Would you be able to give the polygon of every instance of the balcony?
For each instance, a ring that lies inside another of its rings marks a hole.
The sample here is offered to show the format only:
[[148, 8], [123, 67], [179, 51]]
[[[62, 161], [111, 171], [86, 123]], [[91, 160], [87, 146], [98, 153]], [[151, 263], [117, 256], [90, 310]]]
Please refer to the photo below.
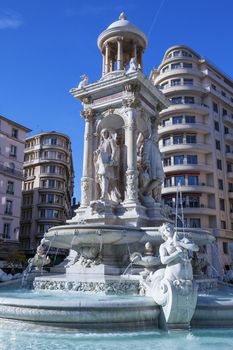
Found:
[[[179, 187], [179, 189], [182, 193], [193, 192], [210, 193], [214, 193], [215, 191], [214, 187], [213, 186], [203, 185], [183, 185]], [[162, 194], [176, 193], [177, 191], [177, 186], [169, 186], [167, 187], [163, 187], [162, 190]]]
[[224, 123], [230, 127], [233, 127], [233, 114], [232, 116], [228, 115], [224, 115], [223, 118]]
[[231, 180], [233, 180], [233, 172], [232, 171], [228, 171], [230, 172], [227, 172], [227, 178]]
[[232, 161], [233, 161], [233, 152], [226, 152], [225, 155], [226, 155], [226, 159]]
[[160, 86], [157, 87], [168, 97], [167, 95], [170, 93], [175, 93], [173, 92], [182, 93], [190, 92], [195, 92], [200, 96], [206, 93], [206, 89], [200, 84], [196, 83], [195, 84], [183, 83], [179, 82], [181, 83], [170, 84], [170, 83], [165, 85], [164, 87]]
[[159, 127], [158, 134], [159, 132], [159, 136], [161, 136], [164, 134], [171, 132], [186, 131], [190, 132], [190, 131], [194, 132], [195, 131], [202, 134], [207, 134], [210, 132], [210, 128], [209, 125], [198, 123], [185, 123], [185, 122], [174, 124], [171, 121], [170, 123], [166, 123], [166, 125]]
[[[184, 215], [192, 214], [200, 216], [201, 215], [208, 215], [215, 216], [216, 214], [216, 209], [214, 208], [209, 207], [206, 205], [202, 204], [198, 204], [194, 206], [191, 203], [191, 206], [187, 205], [186, 204], [183, 208]], [[175, 214], [175, 206], [173, 206], [174, 212]], [[181, 210], [180, 206], [179, 208], [179, 212]]]
[[161, 84], [162, 81], [167, 78], [173, 76], [178, 76], [182, 75], [183, 76], [187, 74], [189, 75], [193, 75], [200, 78], [204, 75], [203, 74], [199, 69], [193, 68], [186, 68], [181, 67], [173, 69], [169, 68], [164, 71], [163, 73], [161, 69], [159, 76], [156, 79], [156, 85]]
[[232, 144], [233, 144], [233, 133], [226, 133], [228, 134], [224, 134], [224, 140]]
[[191, 113], [196, 113], [201, 115], [205, 115], [209, 114], [209, 106], [204, 104], [200, 104], [194, 103], [195, 104], [185, 103], [180, 103], [178, 104], [173, 104], [168, 107], [160, 112], [160, 117], [168, 116], [173, 114], [176, 113], [182, 114], [186, 112]]
[[[233, 103], [229, 97], [227, 96], [223, 96], [219, 90], [215, 89], [210, 85], [206, 85], [208, 86], [205, 86], [206, 91], [211, 93], [217, 97], [218, 98], [222, 100], [220, 101], [224, 101], [224, 102], [232, 107], [233, 107]], [[211, 72], [206, 73], [208, 74], [204, 73], [204, 74], [209, 75], [213, 77], [215, 77], [213, 78], [219, 82], [217, 83], [219, 83], [227, 89], [225, 90], [229, 90], [229, 85], [224, 82], [223, 80], [216, 79], [216, 76]]]
[[17, 178], [17, 179], [22, 181], [23, 179], [23, 171], [15, 169], [16, 168], [12, 168], [8, 166], [1, 164], [0, 165], [0, 173], [2, 173], [8, 176]]
[[208, 165], [204, 163], [192, 164], [187, 164], [186, 160], [185, 162], [184, 160], [183, 164], [176, 164], [172, 163], [169, 165], [163, 167], [166, 174], [169, 173], [173, 173], [175, 172], [180, 173], [178, 172], [184, 173], [188, 171], [198, 172], [209, 173], [213, 173], [214, 171], [213, 167], [212, 165]]
[[212, 152], [212, 148], [210, 144], [198, 143], [185, 143], [187, 142], [179, 143], [174, 143], [171, 141], [170, 143], [165, 145], [166, 146], [160, 146], [160, 152], [162, 153], [166, 153], [166, 152], [170, 153], [174, 153], [186, 151], [196, 151], [196, 152], [205, 154], [210, 153]]
[[229, 190], [228, 195], [229, 199], [233, 199], [233, 191]]

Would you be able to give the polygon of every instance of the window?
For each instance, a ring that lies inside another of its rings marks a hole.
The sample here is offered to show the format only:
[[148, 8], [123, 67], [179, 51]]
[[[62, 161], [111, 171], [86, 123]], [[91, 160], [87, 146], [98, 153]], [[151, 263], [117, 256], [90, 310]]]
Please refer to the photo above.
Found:
[[186, 51], [183, 51], [182, 49], [182, 56], [187, 57], [192, 57], [191, 53], [190, 53]]
[[175, 116], [172, 118], [172, 122], [173, 126], [175, 124], [181, 124], [183, 119], [183, 117], [181, 116]]
[[229, 134], [229, 130], [228, 127], [224, 127], [224, 134]]
[[228, 162], [227, 163], [227, 172], [231, 172], [232, 170], [232, 164]]
[[200, 198], [196, 196], [190, 196], [189, 199], [189, 206], [192, 207], [200, 207]]
[[222, 170], [222, 163], [220, 159], [217, 159], [217, 168], [220, 170]]
[[224, 254], [228, 254], [228, 243], [227, 242], [223, 242], [222, 246], [223, 248], [223, 252]]
[[50, 165], [49, 168], [49, 173], [53, 173], [53, 175], [56, 171], [56, 166], [54, 165]]
[[226, 93], [223, 91], [221, 91], [221, 95], [224, 97], [226, 97]]
[[175, 63], [171, 64], [171, 69], [177, 69], [181, 68], [181, 63]]
[[190, 228], [199, 228], [201, 227], [201, 223], [200, 218], [190, 218]]
[[[228, 188], [229, 192], [233, 192], [233, 183], [228, 183]], [[232, 207], [232, 211], [233, 209], [233, 203], [231, 203]]]
[[12, 137], [16, 138], [17, 140], [18, 136], [18, 129], [12, 128]]
[[12, 215], [12, 210], [13, 202], [10, 200], [6, 200], [5, 210], [5, 214], [10, 215]]
[[188, 123], [195, 123], [195, 116], [185, 116], [185, 122]]
[[170, 98], [172, 99], [170, 100], [172, 104], [182, 104], [182, 97], [172, 97], [174, 98]]
[[193, 79], [184, 79], [184, 85], [193, 85]]
[[225, 151], [226, 153], [230, 153], [231, 149], [230, 151], [230, 145], [226, 144], [225, 147]]
[[16, 157], [17, 153], [17, 147], [15, 145], [11, 145], [10, 148], [10, 156], [12, 157]]
[[165, 167], [166, 166], [170, 166], [171, 164], [171, 158], [170, 157], [168, 158], [164, 158], [163, 161], [163, 166]]
[[226, 222], [225, 221], [221, 221], [221, 229], [226, 229]]
[[165, 126], [169, 126], [171, 123], [170, 124], [170, 119], [165, 119], [167, 120], [163, 120], [162, 124], [165, 128]]
[[174, 163], [175, 165], [184, 164], [184, 155], [176, 155], [178, 156], [174, 156]]
[[221, 150], [220, 141], [219, 140], [215, 140], [216, 145], [216, 149], [219, 150]]
[[194, 97], [190, 96], [185, 96], [184, 99], [184, 103], [189, 104], [194, 104], [195, 102]]
[[225, 203], [224, 199], [220, 198], [219, 200], [220, 210], [224, 211], [225, 209]]
[[214, 123], [215, 129], [217, 131], [219, 131], [219, 124], [216, 120]]
[[227, 115], [227, 111], [224, 107], [222, 110], [222, 116], [223, 116]]
[[164, 183], [164, 187], [168, 187], [172, 186], [172, 181], [171, 177], [167, 177], [169, 178], [165, 178]]
[[3, 238], [8, 239], [10, 238], [10, 223], [4, 223], [3, 226]]
[[164, 73], [169, 70], [169, 66], [167, 66], [163, 68], [162, 71]]
[[218, 188], [221, 190], [223, 190], [223, 180], [222, 179], [218, 179]]
[[6, 193], [10, 194], [14, 194], [14, 182], [10, 181], [9, 181], [7, 183], [7, 188]]
[[53, 203], [54, 201], [54, 194], [48, 194], [48, 203]]
[[211, 82], [211, 86], [213, 90], [216, 90], [216, 86], [212, 83]]
[[57, 145], [57, 139], [55, 138], [51, 138], [51, 145]]
[[163, 146], [167, 146], [171, 144], [170, 139], [170, 137], [166, 138], [164, 138], [163, 141]]
[[218, 113], [218, 107], [217, 103], [213, 102], [213, 111], [217, 113]]
[[195, 186], [199, 185], [198, 184], [198, 176], [193, 175], [189, 175], [188, 178], [188, 185]]
[[168, 87], [169, 85], [168, 81], [160, 85], [160, 89], [164, 89]]
[[187, 155], [187, 164], [197, 164], [197, 155]]
[[177, 227], [187, 227], [187, 218], [184, 218], [184, 222], [182, 222], [181, 218], [178, 217], [177, 220]]
[[171, 81], [171, 86], [176, 86], [181, 85], [181, 80], [179, 79], [174, 79], [172, 80]]
[[183, 134], [178, 134], [180, 135], [174, 135], [173, 138], [173, 144], [182, 144], [183, 142]]
[[49, 179], [48, 182], [48, 187], [50, 188], [54, 188], [55, 186], [55, 180]]
[[190, 134], [186, 135], [186, 142], [187, 144], [191, 144], [192, 142], [192, 144], [196, 143], [196, 135], [194, 134]]
[[192, 68], [192, 63], [183, 62], [183, 68]]
[[174, 177], [175, 181], [175, 185], [178, 186], [179, 185], [184, 186], [185, 184], [185, 177], [183, 175], [179, 175]]

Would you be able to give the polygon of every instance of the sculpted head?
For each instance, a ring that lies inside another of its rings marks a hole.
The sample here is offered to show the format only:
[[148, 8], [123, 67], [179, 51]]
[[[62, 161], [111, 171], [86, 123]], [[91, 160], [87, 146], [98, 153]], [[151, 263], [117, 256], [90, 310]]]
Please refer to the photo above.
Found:
[[169, 223], [165, 223], [159, 227], [159, 232], [160, 232], [162, 237], [165, 241], [169, 238], [172, 238], [174, 234], [174, 225], [173, 225]]
[[101, 138], [107, 139], [108, 137], [109, 139], [109, 134], [110, 136], [109, 131], [109, 130], [105, 128], [105, 130], [104, 128], [101, 132]]

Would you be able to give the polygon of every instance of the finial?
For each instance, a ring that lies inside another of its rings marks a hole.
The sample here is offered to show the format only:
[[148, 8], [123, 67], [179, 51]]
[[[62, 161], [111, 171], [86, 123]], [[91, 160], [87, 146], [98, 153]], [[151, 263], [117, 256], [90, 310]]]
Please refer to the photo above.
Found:
[[119, 17], [119, 20], [126, 20], [127, 18], [124, 12], [122, 12]]

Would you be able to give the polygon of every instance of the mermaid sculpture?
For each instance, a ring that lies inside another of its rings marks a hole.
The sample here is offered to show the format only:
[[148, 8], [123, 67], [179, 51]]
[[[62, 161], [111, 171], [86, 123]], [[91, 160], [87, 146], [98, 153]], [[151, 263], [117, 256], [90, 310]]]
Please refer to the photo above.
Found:
[[168, 223], [164, 223], [159, 229], [160, 232], [165, 242], [161, 244], [159, 251], [162, 264], [166, 265], [166, 267], [158, 270], [152, 275], [148, 286], [149, 293], [154, 299], [157, 304], [161, 305], [167, 325], [171, 328], [179, 326], [185, 328], [189, 326], [191, 319], [195, 310], [197, 298], [197, 287], [193, 279], [193, 274], [191, 262], [192, 258], [191, 257], [193, 252], [197, 252], [199, 248], [197, 245], [185, 237], [181, 238], [179, 237], [177, 232], [174, 232], [174, 226]]

